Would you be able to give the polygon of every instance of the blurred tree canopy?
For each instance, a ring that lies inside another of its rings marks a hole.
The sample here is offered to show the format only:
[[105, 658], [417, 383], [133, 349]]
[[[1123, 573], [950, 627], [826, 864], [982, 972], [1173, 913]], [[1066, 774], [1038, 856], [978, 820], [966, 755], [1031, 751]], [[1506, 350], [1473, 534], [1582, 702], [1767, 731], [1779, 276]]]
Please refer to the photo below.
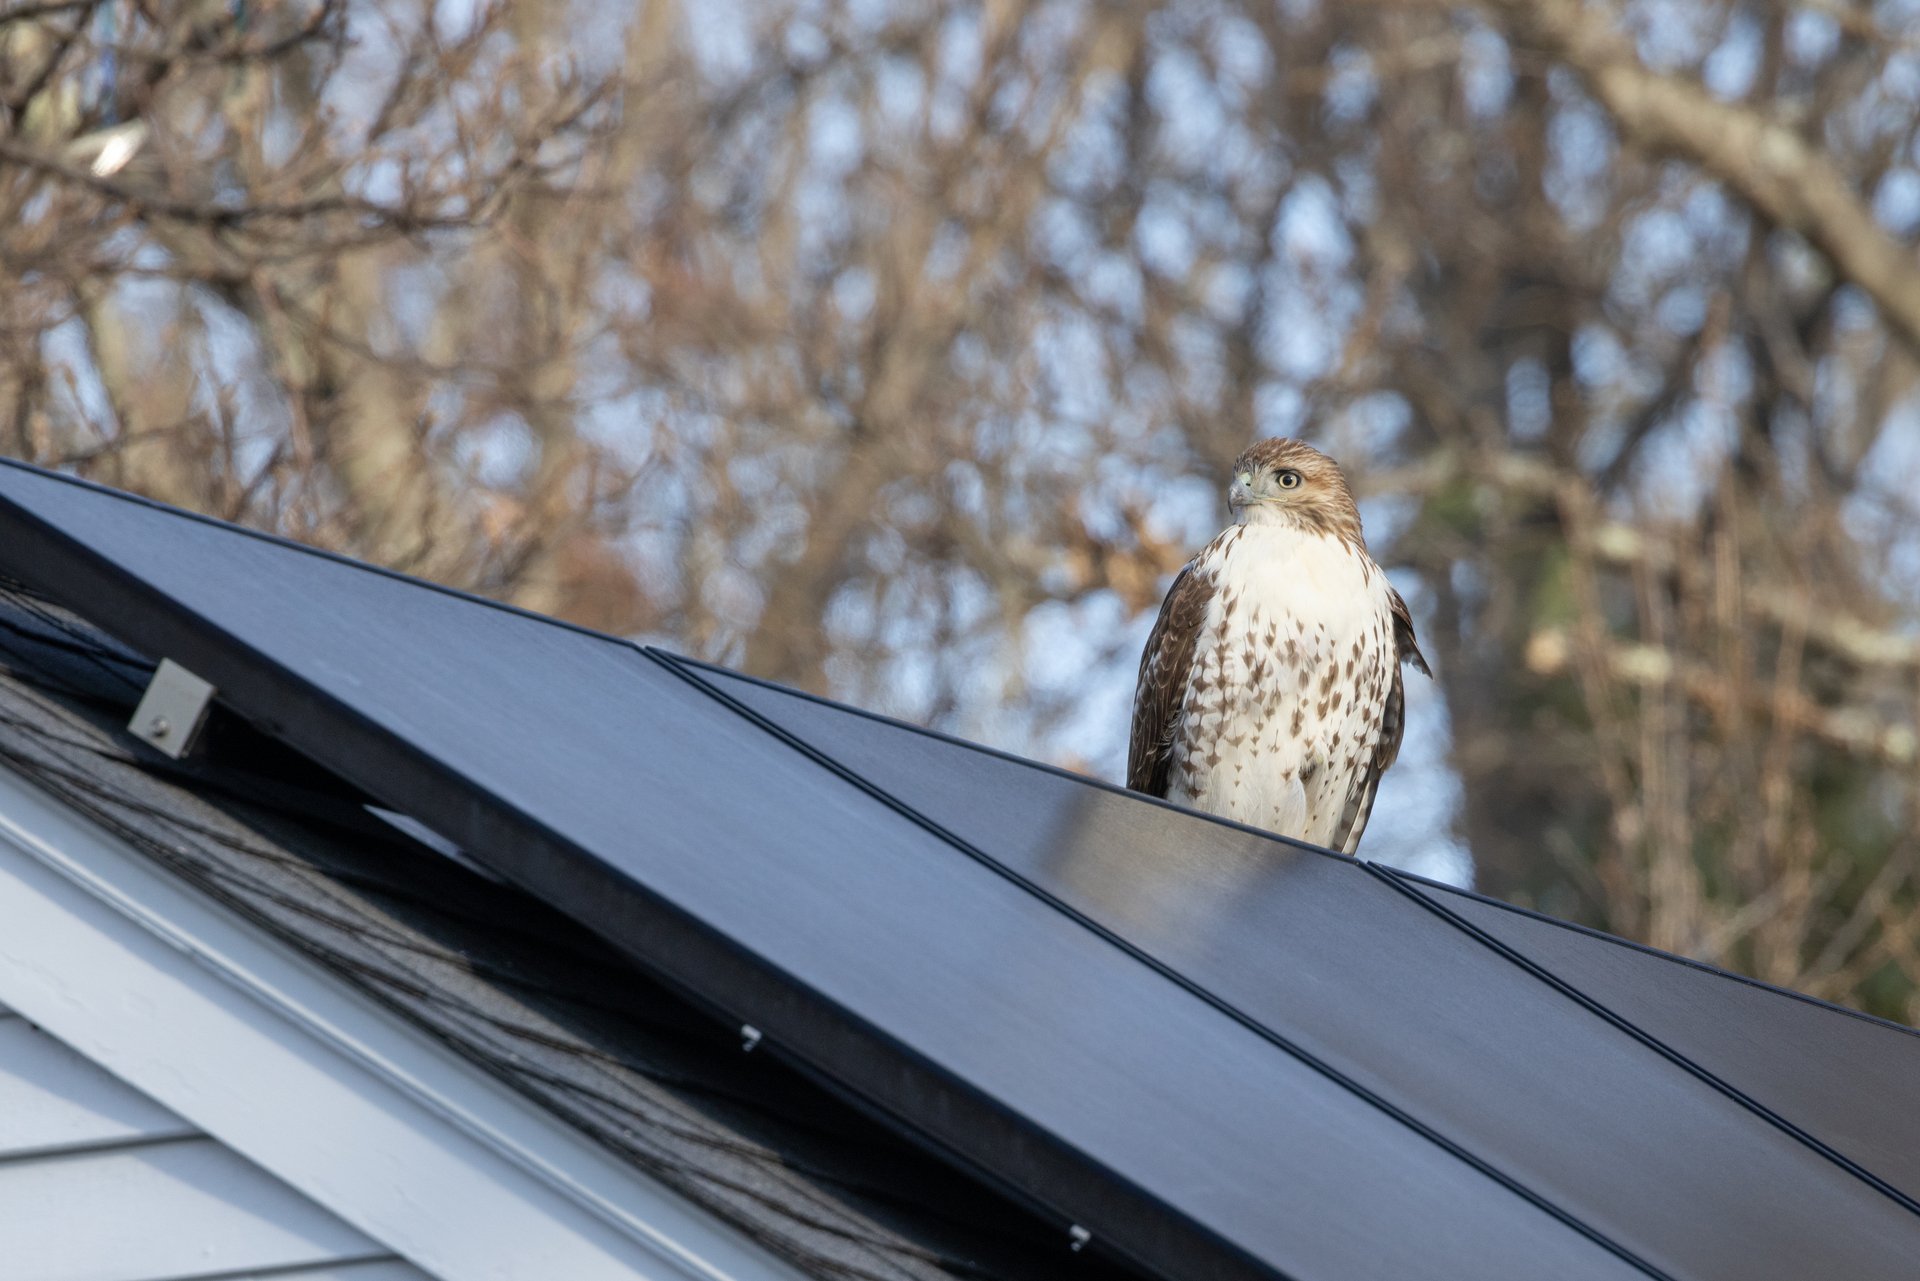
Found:
[[1137, 647], [1170, 573], [1219, 523], [1224, 465], [1255, 435], [1305, 434], [1339, 456], [1357, 480], [1376, 552], [1406, 589], [1439, 681], [1423, 704], [1459, 796], [1450, 819], [1484, 890], [1890, 1016], [1920, 1022], [1920, 751], [1920, 4], [1709, 0], [1183, 0], [1182, 4], [444, 0], [0, 0], [0, 434], [9, 453], [1033, 752], [1117, 760]]

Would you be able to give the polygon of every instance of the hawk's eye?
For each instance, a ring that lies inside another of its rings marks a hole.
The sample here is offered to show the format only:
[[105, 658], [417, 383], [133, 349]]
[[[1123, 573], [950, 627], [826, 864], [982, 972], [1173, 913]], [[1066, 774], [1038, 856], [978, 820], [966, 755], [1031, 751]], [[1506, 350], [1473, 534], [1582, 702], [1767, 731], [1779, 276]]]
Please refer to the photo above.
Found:
[[1289, 490], [1298, 488], [1302, 483], [1302, 476], [1298, 471], [1291, 469], [1282, 469], [1277, 474], [1277, 482], [1280, 488]]

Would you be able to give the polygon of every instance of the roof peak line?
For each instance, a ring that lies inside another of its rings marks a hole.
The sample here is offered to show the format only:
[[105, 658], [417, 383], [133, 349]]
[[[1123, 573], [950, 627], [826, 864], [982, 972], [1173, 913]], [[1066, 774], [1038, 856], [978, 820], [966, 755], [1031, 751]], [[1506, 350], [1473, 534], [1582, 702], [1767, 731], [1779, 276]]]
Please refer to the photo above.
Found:
[[237, 523], [84, 478], [17, 459], [0, 457], [0, 467], [25, 473], [161, 513], [169, 517], [188, 520], [361, 571], [626, 648], [644, 651], [648, 646], [633, 640], [401, 571], [334, 550], [304, 543], [287, 536]]

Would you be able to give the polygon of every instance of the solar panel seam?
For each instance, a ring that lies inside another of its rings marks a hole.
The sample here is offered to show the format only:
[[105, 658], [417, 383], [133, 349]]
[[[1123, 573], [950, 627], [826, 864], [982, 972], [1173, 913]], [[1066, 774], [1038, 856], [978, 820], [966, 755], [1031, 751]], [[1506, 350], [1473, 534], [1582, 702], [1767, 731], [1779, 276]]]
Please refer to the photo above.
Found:
[[[1637, 1219], [1609, 1213], [1614, 1191], [1640, 1200], [1637, 1213], [1692, 1242], [1702, 1238], [1677, 1209], [1691, 1200], [1683, 1180], [1650, 1202], [1639, 1194], [1636, 1176], [1622, 1169], [1623, 1184], [1592, 1183], [1578, 1163], [1542, 1170], [1527, 1147], [1535, 1135], [1554, 1133], [1553, 1112], [1535, 1118], [1533, 1131], [1516, 1133], [1506, 1094], [1477, 1089], [1479, 1112], [1458, 1111], [1459, 1093], [1448, 1085], [1479, 1075], [1470, 1060], [1382, 1083], [1404, 1059], [1394, 1046], [1357, 1029], [1399, 1026], [1403, 1016], [1449, 1007], [1457, 996], [1466, 1020], [1455, 1028], [1419, 1023], [1437, 1050], [1472, 1039], [1486, 1049], [1502, 1024], [1523, 1031], [1520, 1041], [1507, 1036], [1489, 1066], [1504, 1069], [1509, 1087], [1531, 1101], [1569, 1074], [1587, 1082], [1574, 1093], [1558, 1090], [1568, 1115], [1605, 1123], [1646, 1115], [1636, 1102], [1642, 1093], [1669, 1098], [1693, 1093], [1692, 1112], [1667, 1113], [1667, 1125], [1632, 1124], [1639, 1164], [1666, 1177], [1711, 1174], [1712, 1159], [1694, 1154], [1692, 1115], [1720, 1117], [1723, 1128], [1745, 1132], [1750, 1145], [1757, 1144], [1853, 1201], [1877, 1203], [1896, 1220], [1881, 1231], [1905, 1235], [1913, 1230], [1912, 1212], [1822, 1153], [1719, 1092], [1698, 1094], [1703, 1082], [1608, 1022], [1473, 939], [1444, 928], [1430, 915], [1399, 921], [1401, 939], [1426, 936], [1426, 949], [1456, 950], [1480, 980], [1467, 987], [1420, 985], [1426, 966], [1405, 973], [1427, 998], [1412, 1008], [1323, 1008], [1300, 1020], [1288, 1012], [1302, 1000], [1268, 996], [1291, 988], [1290, 973], [1360, 934], [1329, 933], [1314, 923], [1343, 912], [1341, 900], [1292, 893], [1236, 912], [1243, 934], [1260, 932], [1264, 921], [1287, 940], [1310, 936], [1309, 952], [1281, 949], [1293, 969], [1263, 969], [1272, 951], [1225, 951], [1189, 927], [1204, 920], [1177, 906], [1220, 894], [1214, 844], [1234, 846], [1240, 859], [1260, 860], [1260, 844], [1219, 825], [1200, 826], [1083, 787], [1056, 772], [1023, 768], [1020, 762], [825, 700], [703, 666], [711, 683], [827, 751], [1074, 903], [1147, 923], [1144, 932], [1121, 931], [1197, 977], [1207, 987], [1289, 1033], [1361, 1080], [1484, 1149], [1487, 1155], [1661, 1264], [1687, 1275], [1702, 1275], [1685, 1261], [1698, 1253], [1670, 1254], [1656, 1238], [1641, 1238]], [[1561, 976], [1578, 989], [1759, 1102], [1783, 1115], [1896, 1187], [1919, 1191], [1909, 1154], [1917, 1150], [1898, 1141], [1914, 1128], [1904, 1107], [1913, 1070], [1910, 1042], [1859, 1046], [1875, 1057], [1854, 1061], [1849, 1050], [1864, 1020], [1823, 1023], [1812, 1002], [1781, 1005], [1746, 985], [1727, 989], [1689, 967], [1670, 969], [1638, 948], [1609, 949], [1572, 930], [1559, 942], [1532, 919], [1437, 894], [1441, 902]], [[1718, 1027], [1725, 1016], [1736, 1015], [1735, 1045], [1703, 1038], [1695, 1024], [1644, 1011], [1640, 991], [1689, 991], [1701, 1020]], [[1292, 871], [1271, 877], [1276, 884], [1298, 877], [1336, 889], [1345, 871], [1273, 845], [1269, 856]], [[1607, 1051], [1607, 1063], [1621, 1067], [1620, 1056], [1642, 1059], [1637, 1073], [1590, 1081], [1589, 1060], [1570, 1046]], [[1377, 965], [1366, 968], [1367, 948], [1360, 972], [1343, 969], [1341, 984], [1362, 994], [1382, 981], [1406, 991]], [[1344, 886], [1354, 906], [1382, 894], [1404, 915], [1411, 907], [1392, 887], [1363, 883]], [[1749, 1161], [1720, 1169], [1712, 1187], [1744, 1184], [1743, 1172], [1772, 1168]], [[1584, 1141], [1563, 1133], [1553, 1145], [1565, 1157], [1607, 1137], [1603, 1128]], [[1601, 1111], [1608, 1085], [1634, 1087], [1640, 1092], [1614, 1100], [1615, 1111]], [[1565, 964], [1562, 949], [1600, 964], [1597, 972]], [[1296, 930], [1287, 926], [1289, 904], [1312, 908]], [[1624, 989], [1605, 980], [1616, 965], [1635, 980]], [[1721, 1200], [1721, 1210], [1737, 1218], [1751, 1199]], [[1784, 1046], [1772, 1038], [1804, 1025], [1806, 1038]], [[1882, 1076], [1869, 1078], [1867, 1064], [1885, 1054]], [[1132, 859], [1103, 852], [1114, 846], [1140, 850]], [[1191, 842], [1194, 857], [1165, 859]], [[1835, 1116], [1839, 1098], [1863, 1100]], [[1535, 1014], [1531, 1027], [1515, 1013], [1521, 1006]], [[1543, 1024], [1543, 1002], [1561, 1009]], [[1506, 914], [1528, 928], [1516, 938]], [[1769, 1253], [1761, 1248], [1749, 1262], [1762, 1265]], [[1492, 1003], [1496, 991], [1515, 1004]], [[1817, 1218], [1807, 1239], [1818, 1240]], [[1777, 1073], [1799, 1073], [1783, 1083]], [[1544, 1066], [1557, 1061], [1565, 1073]]]
[[1358, 864], [1364, 860], [1229, 818], [1200, 811], [1087, 774], [1017, 754], [863, 708], [847, 704], [654, 646], [665, 656], [692, 669], [710, 671], [829, 708], [1098, 790], [1255, 836], [1289, 848], [1339, 863]]
[[1208, 990], [1059, 897], [836, 760], [832, 756], [701, 679], [691, 663], [667, 652], [649, 649], [651, 655], [718, 702], [803, 753], [965, 855], [1008, 880], [1289, 1055], [1549, 1215], [1650, 1276], [1671, 1281], [1675, 1278], [1529, 1187], [1376, 1092], [1347, 1077], [1338, 1068], [1292, 1042], [1289, 1038]]
[[1704, 1083], [1913, 1213], [1920, 1214], [1920, 1202], [1704, 1067], [1551, 972], [1543, 966], [1415, 890], [1394, 870], [1367, 864], [1368, 871], [1443, 920], [1578, 1003]]
[[1448, 894], [1460, 895], [1491, 907], [1570, 931], [1607, 944], [1629, 950], [1823, 1010], [1842, 1015], [1866, 1024], [1920, 1039], [1920, 1030], [1882, 1017], [1834, 1003], [1806, 993], [1783, 987], [1693, 958], [1671, 952], [1461, 887], [1447, 884], [1400, 868], [1385, 868], [1394, 876], [1417, 885], [1429, 886]]

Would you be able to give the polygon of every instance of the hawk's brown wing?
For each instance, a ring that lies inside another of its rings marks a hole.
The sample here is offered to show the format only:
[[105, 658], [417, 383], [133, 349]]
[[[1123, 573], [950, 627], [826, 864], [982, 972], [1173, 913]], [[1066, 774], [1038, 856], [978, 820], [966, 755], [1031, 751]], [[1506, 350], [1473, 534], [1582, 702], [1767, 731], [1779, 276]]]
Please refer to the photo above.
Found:
[[1184, 567], [1171, 585], [1142, 655], [1136, 691], [1128, 761], [1127, 787], [1164, 799], [1168, 791], [1170, 754], [1211, 586], [1211, 576], [1197, 570], [1197, 560]]
[[1418, 646], [1409, 609], [1397, 590], [1389, 587], [1390, 607], [1393, 619], [1396, 654], [1401, 663], [1410, 663], [1424, 675], [1431, 677], [1431, 671]]
[[1397, 758], [1404, 734], [1404, 686], [1402, 664], [1411, 664], [1430, 678], [1431, 672], [1418, 647], [1409, 610], [1397, 590], [1389, 589], [1394, 631], [1396, 661], [1382, 714], [1381, 731], [1371, 762], [1356, 780], [1332, 837], [1333, 847], [1350, 856], [1354, 855], [1369, 820], [1381, 777]]

